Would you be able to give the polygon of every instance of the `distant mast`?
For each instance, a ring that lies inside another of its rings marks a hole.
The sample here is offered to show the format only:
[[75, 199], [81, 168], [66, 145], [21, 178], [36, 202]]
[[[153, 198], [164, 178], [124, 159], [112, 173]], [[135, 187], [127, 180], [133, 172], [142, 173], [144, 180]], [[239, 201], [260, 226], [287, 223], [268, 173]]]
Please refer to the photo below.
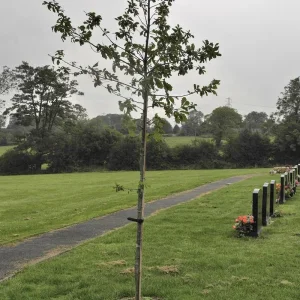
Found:
[[226, 106], [231, 108], [232, 106], [232, 100], [229, 96], [227, 99], [226, 97]]

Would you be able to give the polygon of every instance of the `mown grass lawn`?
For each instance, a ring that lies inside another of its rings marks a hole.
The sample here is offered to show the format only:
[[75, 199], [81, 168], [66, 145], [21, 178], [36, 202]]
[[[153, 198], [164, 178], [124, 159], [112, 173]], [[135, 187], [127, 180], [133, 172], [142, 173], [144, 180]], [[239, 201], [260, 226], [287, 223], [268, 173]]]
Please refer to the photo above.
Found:
[[[166, 142], [170, 147], [174, 147], [178, 145], [180, 145], [191, 144], [195, 139], [195, 137], [191, 136], [175, 136], [171, 137], [164, 137], [164, 139]], [[212, 141], [212, 138], [200, 137], [196, 137], [196, 141], [197, 140], [203, 141], [202, 140], [208, 141]]]
[[[241, 239], [234, 237], [232, 226], [236, 217], [241, 214], [251, 213], [251, 194], [254, 188], [275, 177], [260, 176], [229, 186], [190, 202], [162, 211], [146, 220], [145, 225], [144, 254], [143, 295], [149, 297], [157, 297], [164, 300], [233, 299], [255, 300], [260, 299], [299, 299], [300, 270], [299, 266], [300, 222], [300, 196], [297, 195], [279, 208], [285, 213], [284, 217], [274, 219], [271, 225], [264, 229], [260, 238], [245, 238]], [[93, 300], [99, 299], [112, 300], [134, 296], [134, 278], [132, 271], [135, 248], [135, 224], [130, 225], [89, 242], [63, 255], [37, 265], [28, 267], [13, 278], [0, 285], [0, 300], [58, 299], [62, 300], [85, 299]]]
[[13, 148], [15, 146], [0, 146], [0, 156], [1, 156], [7, 151]]
[[[1, 176], [0, 203], [0, 244], [12, 242], [40, 233], [63, 227], [122, 209], [135, 206], [137, 197], [135, 192], [122, 192], [116, 193], [113, 188], [116, 182], [128, 188], [136, 188], [139, 178], [138, 172], [116, 172], [98, 173], [82, 173], [47, 175], [7, 176]], [[224, 178], [242, 174], [267, 172], [267, 169], [256, 169], [238, 170], [211, 170], [161, 171], [147, 172], [147, 182], [146, 201], [154, 200], [175, 193]]]

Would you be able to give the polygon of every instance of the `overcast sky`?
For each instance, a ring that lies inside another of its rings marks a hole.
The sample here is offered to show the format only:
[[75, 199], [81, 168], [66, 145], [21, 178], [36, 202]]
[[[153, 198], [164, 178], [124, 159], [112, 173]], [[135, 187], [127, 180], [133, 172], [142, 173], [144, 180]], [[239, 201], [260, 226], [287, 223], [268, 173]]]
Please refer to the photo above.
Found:
[[[207, 64], [207, 75], [202, 80], [201, 77], [189, 78], [180, 77], [173, 82], [177, 91], [183, 91], [191, 89], [191, 82], [201, 84], [207, 83], [209, 79], [221, 79], [221, 85], [218, 91], [218, 96], [212, 96], [201, 98], [192, 98], [198, 105], [198, 109], [208, 114], [216, 107], [225, 105], [227, 97], [232, 98], [232, 106], [244, 115], [253, 110], [269, 112], [275, 111], [275, 105], [278, 97], [289, 80], [300, 76], [300, 0], [176, 0], [171, 11], [171, 24], [179, 23], [185, 29], [190, 29], [195, 37], [195, 44], [200, 47], [203, 39], [207, 39], [212, 42], [219, 43], [222, 56], [214, 61]], [[39, 65], [52, 64], [48, 54], [54, 54], [57, 49], [65, 49], [66, 57], [71, 61], [79, 61], [82, 65], [98, 61], [97, 57], [89, 48], [62, 42], [58, 34], [52, 33], [51, 27], [56, 21], [55, 15], [47, 10], [40, 0], [0, 0], [0, 67], [4, 66], [15, 67], [25, 60], [33, 65]], [[114, 29], [115, 23], [114, 18], [121, 14], [126, 3], [126, 0], [59, 0], [61, 4], [77, 26], [85, 18], [84, 11], [94, 11], [103, 16], [105, 27]], [[89, 117], [110, 113], [118, 113], [118, 100], [99, 87], [94, 88], [90, 78], [81, 78], [80, 83], [80, 88], [85, 94], [79, 101], [88, 111]], [[103, 38], [99, 34], [99, 41]]]

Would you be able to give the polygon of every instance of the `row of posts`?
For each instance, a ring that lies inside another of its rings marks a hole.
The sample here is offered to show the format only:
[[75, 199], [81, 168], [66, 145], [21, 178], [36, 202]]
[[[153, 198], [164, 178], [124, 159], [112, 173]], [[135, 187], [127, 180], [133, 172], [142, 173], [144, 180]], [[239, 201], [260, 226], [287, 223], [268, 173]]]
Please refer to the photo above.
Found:
[[[272, 179], [270, 183], [264, 183], [262, 189], [254, 189], [253, 193], [252, 202], [252, 214], [254, 218], [253, 231], [250, 235], [257, 237], [260, 233], [263, 226], [267, 226], [269, 224], [271, 216], [275, 213], [276, 189], [276, 181]], [[285, 172], [280, 178], [279, 204], [283, 204], [286, 202], [285, 191], [285, 187], [289, 185], [293, 190], [293, 194], [297, 193], [296, 192], [296, 179], [297, 181], [300, 174], [300, 164], [296, 165], [289, 172]]]

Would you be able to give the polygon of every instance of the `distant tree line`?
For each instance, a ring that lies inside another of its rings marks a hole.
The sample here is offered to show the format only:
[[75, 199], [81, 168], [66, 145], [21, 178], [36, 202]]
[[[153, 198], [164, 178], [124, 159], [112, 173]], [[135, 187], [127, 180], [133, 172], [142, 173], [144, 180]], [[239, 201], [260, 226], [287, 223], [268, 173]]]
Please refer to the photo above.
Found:
[[[17, 145], [0, 158], [0, 174], [21, 174], [47, 172], [51, 173], [81, 171], [95, 169], [122, 170], [138, 170], [138, 156], [140, 144], [141, 120], [122, 114], [107, 114], [88, 119], [85, 108], [71, 101], [73, 95], [84, 95], [78, 89], [78, 82], [70, 77], [63, 69], [48, 66], [34, 67], [25, 62], [13, 70], [5, 67], [0, 75], [0, 91], [2, 95], [11, 90], [15, 91], [9, 107], [5, 107], [5, 102], [1, 100], [1, 114], [0, 145]], [[298, 159], [300, 148], [300, 87], [299, 78], [294, 78], [285, 88], [277, 103], [277, 111], [270, 116], [263, 112], [252, 111], [245, 116], [240, 115], [235, 109], [225, 106], [214, 109], [211, 114], [205, 116], [201, 111], [191, 111], [180, 127], [179, 124], [172, 125], [168, 119], [156, 117], [147, 121], [148, 142], [147, 159], [148, 170], [166, 169], [264, 167], [274, 164], [288, 164]], [[210, 141], [196, 139], [189, 144], [171, 147], [164, 141], [164, 136], [202, 136], [211, 137]], [[5, 127], [6, 117], [9, 117], [9, 124]]]

